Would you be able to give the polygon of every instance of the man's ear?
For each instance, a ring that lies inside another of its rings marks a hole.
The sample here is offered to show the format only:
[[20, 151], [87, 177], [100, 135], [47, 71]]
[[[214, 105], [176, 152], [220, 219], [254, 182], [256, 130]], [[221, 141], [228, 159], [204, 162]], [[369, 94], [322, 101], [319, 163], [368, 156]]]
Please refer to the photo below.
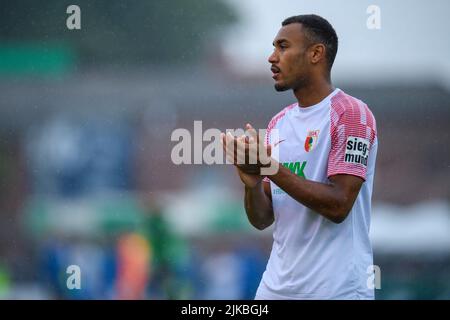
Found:
[[310, 60], [312, 64], [316, 64], [320, 62], [323, 59], [325, 59], [326, 49], [324, 45], [320, 43], [316, 44], [315, 44], [310, 47], [310, 54], [311, 60]]

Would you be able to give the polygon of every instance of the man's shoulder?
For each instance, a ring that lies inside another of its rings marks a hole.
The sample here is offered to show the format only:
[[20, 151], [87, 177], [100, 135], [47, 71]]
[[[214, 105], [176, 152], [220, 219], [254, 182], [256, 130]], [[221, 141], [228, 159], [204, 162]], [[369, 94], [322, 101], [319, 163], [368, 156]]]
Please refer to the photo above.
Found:
[[332, 97], [331, 102], [331, 122], [335, 125], [339, 123], [361, 123], [370, 127], [376, 131], [376, 122], [375, 117], [367, 104], [362, 100], [344, 92], [345, 91], [340, 90], [336, 95]]
[[353, 96], [341, 90], [339, 90], [339, 92], [334, 95], [330, 100], [332, 109], [339, 112], [346, 112], [363, 107], [367, 107], [368, 108], [366, 103], [360, 99]]
[[289, 112], [290, 111], [298, 105], [297, 103], [294, 103], [287, 106], [280, 111], [274, 116], [271, 119], [269, 123], [268, 128], [269, 131], [276, 126], [277, 123], [286, 116]]
[[341, 90], [339, 90], [339, 92], [331, 98], [331, 104], [334, 109], [342, 109], [342, 111], [347, 111], [353, 109], [365, 108], [366, 109], [370, 111], [370, 109], [366, 103], [363, 100], [349, 94]]

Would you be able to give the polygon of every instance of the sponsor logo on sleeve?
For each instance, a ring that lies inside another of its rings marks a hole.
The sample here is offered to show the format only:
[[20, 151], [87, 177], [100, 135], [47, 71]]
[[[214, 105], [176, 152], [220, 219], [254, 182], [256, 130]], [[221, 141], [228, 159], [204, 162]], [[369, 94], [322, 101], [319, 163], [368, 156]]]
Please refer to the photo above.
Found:
[[367, 168], [369, 151], [369, 147], [370, 143], [368, 139], [361, 138], [359, 137], [349, 136], [346, 142], [346, 146], [345, 157], [344, 162], [358, 164], [360, 164]]

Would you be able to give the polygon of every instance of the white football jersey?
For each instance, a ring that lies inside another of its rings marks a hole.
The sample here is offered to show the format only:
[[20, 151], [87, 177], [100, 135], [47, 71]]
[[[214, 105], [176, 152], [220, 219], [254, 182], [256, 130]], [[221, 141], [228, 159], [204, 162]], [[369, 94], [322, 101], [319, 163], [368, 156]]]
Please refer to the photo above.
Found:
[[332, 93], [315, 106], [299, 107], [297, 103], [288, 106], [274, 117], [269, 124], [265, 141], [275, 149], [273, 153], [279, 162], [296, 174], [309, 180], [325, 183], [329, 182], [329, 177], [338, 174], [347, 174], [360, 177], [365, 180], [353, 207], [345, 220], [341, 224], [336, 224], [293, 199], [269, 179], [265, 178], [266, 183], [270, 181], [274, 214], [273, 246], [267, 266], [256, 294], [256, 299], [374, 299], [374, 290], [371, 284], [373, 257], [369, 234], [372, 190], [378, 142], [375, 119], [366, 104], [336, 88]]

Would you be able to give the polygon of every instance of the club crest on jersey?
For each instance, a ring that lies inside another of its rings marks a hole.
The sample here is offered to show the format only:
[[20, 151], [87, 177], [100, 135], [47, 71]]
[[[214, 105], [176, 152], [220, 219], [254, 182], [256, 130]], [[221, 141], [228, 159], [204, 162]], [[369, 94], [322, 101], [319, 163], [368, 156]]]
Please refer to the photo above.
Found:
[[314, 131], [309, 131], [305, 140], [305, 145], [304, 145], [306, 152], [310, 152], [315, 146], [317, 143], [318, 138], [320, 130], [312, 130]]

